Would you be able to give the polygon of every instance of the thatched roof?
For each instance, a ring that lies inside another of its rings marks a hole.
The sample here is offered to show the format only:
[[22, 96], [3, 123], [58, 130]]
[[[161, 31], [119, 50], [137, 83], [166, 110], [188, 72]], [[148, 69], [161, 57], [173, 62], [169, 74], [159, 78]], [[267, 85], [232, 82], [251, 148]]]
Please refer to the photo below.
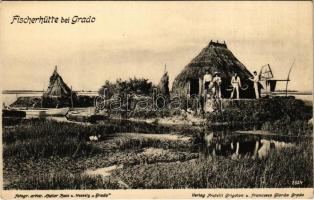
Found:
[[175, 79], [172, 88], [172, 92], [180, 91], [178, 93], [184, 88], [188, 80], [194, 79], [198, 79], [204, 76], [207, 69], [212, 74], [219, 72], [222, 79], [222, 90], [223, 96], [229, 96], [227, 89], [231, 87], [230, 83], [232, 75], [236, 72], [241, 79], [242, 85], [246, 84], [250, 87], [246, 91], [242, 91], [243, 97], [254, 97], [253, 85], [251, 81], [248, 80], [249, 77], [252, 77], [252, 75], [246, 68], [233, 54], [227, 47], [226, 43], [220, 43], [211, 41], [190, 63], [186, 65], [179, 75]]
[[50, 78], [49, 85], [47, 90], [44, 94], [44, 96], [55, 97], [69, 97], [71, 94], [71, 90], [68, 86], [63, 80], [61, 76], [59, 75], [57, 71], [57, 67], [56, 67], [53, 73]]

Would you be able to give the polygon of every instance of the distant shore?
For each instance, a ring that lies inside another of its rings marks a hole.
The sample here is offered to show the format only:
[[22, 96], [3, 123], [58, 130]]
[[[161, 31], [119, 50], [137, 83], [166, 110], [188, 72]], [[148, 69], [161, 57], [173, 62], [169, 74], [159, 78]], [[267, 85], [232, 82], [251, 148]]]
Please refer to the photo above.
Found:
[[[2, 94], [18, 94], [33, 93], [42, 93], [46, 91], [40, 90], [4, 90], [3, 89]], [[78, 91], [74, 91], [72, 92], [85, 93], [98, 93], [98, 91], [84, 90], [80, 90]]]
[[[7, 94], [24, 93], [41, 93], [45, 91], [41, 90], [4, 90], [3, 89], [2, 94]], [[312, 93], [312, 91], [302, 91], [292, 90], [288, 90], [288, 94], [292, 94], [307, 95], [311, 95]], [[74, 92], [91, 93], [98, 93], [98, 91], [88, 90], [78, 90], [76, 91], [72, 91]], [[287, 91], [279, 90], [271, 93], [274, 94], [285, 94], [286, 92]], [[262, 94], [265, 94], [263, 91]]]

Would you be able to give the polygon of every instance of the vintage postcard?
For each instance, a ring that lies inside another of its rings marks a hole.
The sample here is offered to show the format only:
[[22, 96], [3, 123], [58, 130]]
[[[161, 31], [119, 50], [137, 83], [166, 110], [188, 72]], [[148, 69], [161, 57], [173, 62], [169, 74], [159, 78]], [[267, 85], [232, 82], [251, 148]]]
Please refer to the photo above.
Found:
[[0, 3], [0, 42], [2, 130], [1, 141], [2, 199], [140, 199], [144, 199], [269, 198], [313, 198], [313, 40], [312, 1], [172, 1], [168, 2], [140, 1], [111, 1], [27, 2], [13, 1]]

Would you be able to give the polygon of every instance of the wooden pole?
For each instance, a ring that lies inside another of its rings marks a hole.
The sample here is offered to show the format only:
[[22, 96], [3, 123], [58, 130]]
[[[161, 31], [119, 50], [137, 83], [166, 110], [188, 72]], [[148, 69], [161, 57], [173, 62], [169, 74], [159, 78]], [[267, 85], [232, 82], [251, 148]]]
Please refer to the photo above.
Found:
[[286, 98], [288, 94], [288, 83], [290, 80], [289, 79], [292, 67], [294, 65], [295, 61], [296, 60], [294, 60], [289, 70], [287, 79], [286, 84]]
[[71, 86], [71, 108], [73, 108], [73, 104], [72, 91], [72, 84]]
[[41, 109], [43, 106], [43, 97], [45, 89], [45, 84], [44, 82], [43, 88], [43, 92], [41, 96]]

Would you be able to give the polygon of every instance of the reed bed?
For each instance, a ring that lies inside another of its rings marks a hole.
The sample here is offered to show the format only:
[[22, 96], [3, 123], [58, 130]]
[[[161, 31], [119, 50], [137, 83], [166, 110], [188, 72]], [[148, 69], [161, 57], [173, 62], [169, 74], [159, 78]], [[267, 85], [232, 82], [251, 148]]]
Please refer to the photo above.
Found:
[[187, 140], [181, 140], [180, 138], [176, 138], [172, 139], [170, 134], [165, 135], [164, 133], [162, 137], [154, 137], [153, 138], [154, 134], [149, 134], [123, 133], [118, 136], [112, 140], [112, 143], [120, 150], [137, 150], [147, 148], [149, 147], [167, 149], [189, 149], [193, 146], [192, 139], [193, 138], [190, 139], [186, 137]]
[[287, 123], [298, 120], [307, 121], [312, 118], [312, 106], [306, 106], [302, 100], [295, 99], [292, 97], [276, 97], [276, 98], [253, 100], [251, 101], [229, 101], [223, 102], [223, 111], [216, 111], [212, 113], [207, 113], [206, 116], [208, 124], [216, 122], [240, 122], [247, 123], [262, 124], [268, 121], [275, 122], [276, 120], [287, 121]]
[[[211, 160], [205, 159], [197, 159], [184, 162], [161, 163], [137, 165], [121, 170], [115, 172], [115, 175], [122, 179], [133, 188], [157, 189], [170, 188], [273, 188], [296, 187], [313, 187], [313, 159], [311, 142], [305, 147], [301, 146], [291, 149], [284, 149], [280, 151], [276, 151], [272, 153], [266, 159], [255, 160], [247, 158], [238, 160], [232, 160], [218, 157]], [[298, 185], [293, 185], [294, 181], [301, 181], [302, 183]]]
[[297, 136], [304, 135], [312, 135], [313, 131], [313, 125], [307, 121], [305, 120], [300, 120], [292, 121], [285, 119], [287, 120], [277, 120], [274, 122], [270, 122], [268, 121], [264, 123], [261, 127], [262, 130], [271, 131], [278, 134], [291, 135]]
[[[4, 170], [5, 189], [107, 189], [122, 188], [118, 181], [122, 181], [132, 188], [248, 188], [281, 187], [313, 187], [313, 168], [312, 141], [305, 141], [293, 147], [271, 152], [268, 157], [261, 159], [255, 159], [243, 158], [235, 160], [221, 157], [215, 157], [210, 160], [202, 158], [195, 148], [200, 142], [200, 133], [204, 133], [205, 129], [197, 129], [185, 127], [175, 127], [137, 122], [111, 121], [105, 124], [100, 124], [89, 126], [44, 120], [32, 120], [11, 128], [4, 127], [3, 142]], [[96, 177], [89, 177], [82, 175], [85, 170], [91, 168], [100, 168], [122, 164], [124, 167], [113, 172], [112, 176], [106, 178]], [[87, 138], [92, 135], [100, 135], [99, 141], [93, 142]], [[183, 134], [177, 138], [172, 136], [173, 131]], [[301, 184], [293, 185], [293, 181], [301, 181]], [[162, 133], [164, 137], [160, 137], [154, 133]], [[72, 157], [75, 151], [76, 156]]]
[[77, 154], [82, 156], [87, 155], [91, 152], [92, 146], [86, 143], [85, 139], [83, 138], [87, 136], [88, 132], [84, 132], [85, 130], [80, 128], [80, 126], [72, 126], [65, 123], [61, 123], [50, 121], [31, 121], [24, 125], [18, 126], [12, 129], [4, 129], [3, 138], [4, 147], [3, 150], [3, 155], [4, 159], [11, 157], [16, 157], [21, 159], [34, 158], [41, 158], [53, 156], [72, 156], [77, 149]]
[[102, 188], [111, 189], [117, 189], [121, 187], [117, 180], [108, 179], [104, 179], [100, 176], [95, 176], [93, 177], [85, 175], [75, 174], [65, 171], [61, 172], [53, 173], [47, 173], [35, 176], [30, 176], [17, 182], [11, 183], [6, 186], [5, 189], [16, 189], [16, 188], [28, 190], [31, 189], [39, 189], [43, 190], [54, 189], [60, 190], [61, 189], [98, 189]]
[[[85, 126], [78, 124], [71, 124], [64, 122], [57, 122], [49, 120], [31, 120], [23, 124], [19, 125], [13, 128], [4, 128], [3, 135], [4, 150], [3, 152], [4, 158], [14, 156], [21, 158], [39, 157], [60, 156], [71, 156], [80, 144], [79, 155], [88, 155], [92, 149], [91, 145], [85, 142], [89, 140], [89, 136], [100, 136], [101, 140], [105, 140], [109, 136], [118, 132], [139, 132], [146, 133], [150, 132], [157, 133], [167, 133], [171, 131], [170, 128], [157, 125], [151, 125], [144, 123], [134, 123], [119, 121], [113, 121], [105, 124], [101, 124], [90, 126]], [[139, 141], [136, 140], [132, 140], [133, 144], [121, 143], [121, 148], [124, 149], [128, 147], [137, 145]], [[153, 142], [146, 140], [147, 145]]]

